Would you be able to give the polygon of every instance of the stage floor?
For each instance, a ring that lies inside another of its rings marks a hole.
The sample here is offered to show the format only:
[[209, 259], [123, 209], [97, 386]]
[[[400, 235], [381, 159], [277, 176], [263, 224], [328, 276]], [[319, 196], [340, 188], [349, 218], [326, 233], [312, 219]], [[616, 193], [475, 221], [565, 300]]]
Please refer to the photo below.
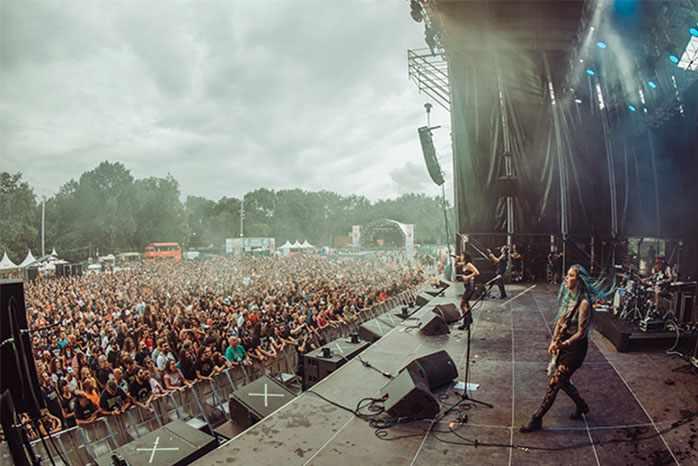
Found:
[[[698, 419], [694, 418], [677, 426], [672, 425], [698, 409], [698, 376], [687, 371], [672, 371], [686, 363], [660, 353], [617, 353], [606, 339], [594, 332], [585, 364], [572, 379], [592, 409], [585, 421], [570, 421], [569, 414], [575, 409], [572, 402], [562, 391], [545, 419], [543, 432], [520, 434], [517, 429], [527, 421], [542, 399], [546, 386], [547, 348], [555, 310], [556, 290], [545, 286], [510, 285], [508, 289], [510, 300], [488, 300], [476, 310], [471, 353], [471, 382], [481, 384], [472, 397], [494, 404], [494, 409], [477, 406], [467, 410], [468, 422], [454, 428], [458, 435], [449, 432], [448, 422], [456, 418], [456, 411], [435, 426], [427, 421], [392, 427], [383, 439], [364, 421], [307, 392], [200, 460], [195, 464], [256, 465], [449, 465], [453, 464], [502, 465], [621, 465], [698, 464], [697, 437]], [[362, 358], [382, 370], [394, 373], [415, 357], [445, 348], [459, 366], [460, 378], [464, 375], [466, 333], [453, 328], [450, 335], [426, 337], [407, 327], [414, 323], [407, 321], [362, 353]], [[353, 407], [362, 398], [376, 395], [387, 379], [354, 359], [313, 387], [315, 391], [336, 402]], [[458, 288], [455, 284], [441, 297], [434, 299], [416, 315], [425, 316], [434, 304], [458, 301]], [[483, 443], [514, 444], [520, 447], [467, 445], [458, 436]], [[458, 398], [451, 392], [443, 405], [455, 402]]]

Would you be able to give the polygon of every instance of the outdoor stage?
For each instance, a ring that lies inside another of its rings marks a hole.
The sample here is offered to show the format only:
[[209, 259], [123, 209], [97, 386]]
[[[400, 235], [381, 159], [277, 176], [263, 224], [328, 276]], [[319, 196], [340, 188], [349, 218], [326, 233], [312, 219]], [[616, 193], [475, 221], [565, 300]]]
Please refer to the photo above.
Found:
[[[556, 290], [544, 286], [508, 286], [509, 300], [488, 300], [476, 309], [471, 354], [471, 382], [481, 384], [472, 397], [494, 404], [493, 409], [475, 405], [467, 411], [468, 423], [454, 427], [458, 435], [472, 441], [517, 445], [521, 448], [471, 446], [449, 431], [448, 421], [455, 420], [457, 410], [429, 431], [432, 422], [424, 421], [390, 428], [385, 438], [379, 438], [368, 423], [307, 392], [194, 464], [257, 465], [334, 465], [347, 464], [370, 465], [533, 464], [537, 465], [666, 464], [698, 464], [697, 437], [698, 419], [694, 418], [669, 431], [674, 423], [698, 408], [698, 379], [693, 373], [671, 371], [685, 363], [660, 353], [616, 353], [608, 341], [595, 332], [585, 364], [572, 379], [592, 409], [585, 422], [569, 420], [574, 405], [563, 392], [544, 420], [544, 431], [524, 435], [517, 431], [539, 404], [546, 388], [547, 347], [555, 308]], [[464, 373], [465, 332], [453, 328], [450, 335], [427, 337], [419, 335], [415, 329], [405, 329], [415, 322], [407, 320], [361, 354], [362, 358], [380, 369], [394, 374], [415, 357], [445, 349], [459, 366], [460, 378]], [[353, 408], [361, 398], [375, 396], [388, 379], [354, 359], [311, 388], [329, 399]], [[453, 285], [440, 297], [433, 300], [415, 315], [430, 315], [433, 303], [458, 303], [458, 285]], [[442, 404], [453, 404], [459, 398], [449, 390], [443, 390], [451, 395]]]

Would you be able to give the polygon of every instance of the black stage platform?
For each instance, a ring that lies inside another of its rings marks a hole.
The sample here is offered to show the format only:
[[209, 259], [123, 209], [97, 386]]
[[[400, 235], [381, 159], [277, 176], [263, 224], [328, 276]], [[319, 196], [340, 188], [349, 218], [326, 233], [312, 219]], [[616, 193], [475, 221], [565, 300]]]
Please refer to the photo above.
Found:
[[[666, 350], [672, 347], [676, 342], [676, 334], [673, 332], [662, 331], [656, 332], [643, 332], [640, 328], [638, 324], [618, 319], [609, 312], [599, 312], [596, 319], [595, 328], [614, 345], [617, 351], [622, 352], [645, 351], [653, 349]], [[679, 344], [689, 346], [693, 345], [695, 341], [695, 336], [686, 335], [680, 337]]]
[[[508, 287], [511, 298], [507, 301], [488, 300], [476, 311], [471, 354], [471, 382], [481, 384], [472, 397], [495, 404], [493, 409], [477, 406], [462, 412], [468, 416], [468, 423], [455, 427], [457, 435], [480, 442], [478, 446], [467, 445], [447, 428], [458, 412], [433, 427], [429, 420], [390, 428], [383, 439], [364, 421], [307, 392], [197, 462], [198, 465], [339, 465], [347, 464], [374, 465], [529, 464], [533, 465], [698, 464], [698, 453], [695, 449], [697, 422], [695, 418], [672, 429], [672, 425], [698, 406], [698, 377], [689, 373], [671, 371], [685, 363], [660, 353], [617, 354], [603, 337], [594, 333], [585, 365], [574, 375], [574, 382], [592, 407], [585, 422], [568, 419], [574, 405], [563, 393], [546, 417], [544, 431], [526, 435], [517, 432], [540, 402], [546, 387], [547, 348], [553, 316], [556, 291], [542, 286], [513, 285]], [[382, 370], [395, 373], [414, 358], [442, 349], [447, 350], [459, 367], [460, 377], [464, 372], [465, 332], [456, 330], [454, 324], [451, 335], [425, 338], [409, 327], [414, 321], [405, 321], [361, 354], [362, 358]], [[343, 405], [354, 407], [359, 399], [376, 395], [388, 379], [354, 359], [314, 386], [313, 390]], [[458, 291], [455, 285], [418, 312], [415, 317], [425, 317], [436, 303], [457, 303]], [[455, 403], [458, 397], [449, 390], [444, 390], [443, 405]], [[521, 446], [517, 448], [482, 446], [482, 442]]]
[[[174, 466], [187, 465], [211, 451], [217, 444], [216, 439], [209, 435], [205, 434], [181, 421], [174, 421], [113, 451], [132, 466], [141, 465]], [[113, 466], [111, 455], [97, 459], [97, 464], [101, 466]]]

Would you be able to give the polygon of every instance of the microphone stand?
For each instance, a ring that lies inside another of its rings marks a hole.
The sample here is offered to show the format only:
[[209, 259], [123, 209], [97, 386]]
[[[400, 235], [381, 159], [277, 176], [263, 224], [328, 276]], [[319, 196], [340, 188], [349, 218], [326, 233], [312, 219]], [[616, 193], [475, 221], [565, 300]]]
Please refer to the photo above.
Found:
[[494, 408], [494, 405], [483, 401], [472, 398], [468, 393], [469, 370], [470, 362], [471, 336], [471, 328], [473, 321], [473, 312], [476, 306], [482, 302], [483, 297], [487, 295], [496, 282], [496, 280], [492, 280], [484, 285], [485, 289], [470, 307], [470, 313], [471, 315], [470, 320], [467, 324], [466, 361], [464, 383], [462, 398], [462, 400], [466, 400], [475, 403], [480, 404], [489, 408]]

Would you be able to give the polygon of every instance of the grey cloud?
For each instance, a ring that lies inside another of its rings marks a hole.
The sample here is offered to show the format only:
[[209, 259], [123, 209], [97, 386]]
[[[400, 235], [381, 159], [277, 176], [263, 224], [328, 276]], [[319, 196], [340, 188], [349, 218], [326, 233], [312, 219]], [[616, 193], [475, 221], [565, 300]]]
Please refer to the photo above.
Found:
[[[3, 2], [1, 27], [12, 18], [12, 26], [1, 31], [0, 56], [0, 136], [0, 170], [21, 170], [43, 195], [55, 192], [62, 183], [106, 159], [123, 161], [137, 177], [174, 175], [185, 193], [217, 198], [239, 194], [256, 187], [325, 189], [371, 196], [395, 196], [407, 190], [434, 192], [422, 163], [416, 128], [424, 123], [422, 104], [425, 100], [407, 79], [406, 48], [423, 46], [422, 26], [412, 22], [405, 1], [217, 1], [109, 2], [99, 4], [48, 1]], [[446, 124], [449, 116], [435, 108], [432, 121]], [[429, 183], [418, 182], [417, 171]]]

